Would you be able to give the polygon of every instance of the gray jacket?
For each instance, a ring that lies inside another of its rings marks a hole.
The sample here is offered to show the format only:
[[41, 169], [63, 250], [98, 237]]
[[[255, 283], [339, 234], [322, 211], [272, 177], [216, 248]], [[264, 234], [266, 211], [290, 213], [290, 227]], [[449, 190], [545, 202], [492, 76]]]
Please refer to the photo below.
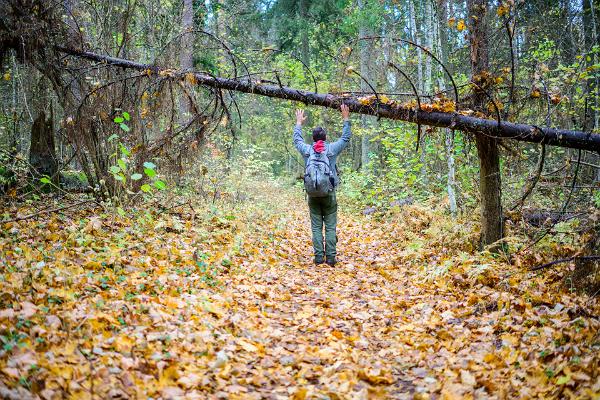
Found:
[[[345, 147], [349, 144], [351, 137], [351, 124], [349, 120], [348, 121], [344, 121], [342, 131], [342, 136], [336, 141], [332, 143], [325, 142], [326, 150], [329, 161], [334, 174], [335, 186], [337, 186], [339, 182], [336, 165], [337, 157]], [[303, 156], [305, 164], [309, 156], [311, 145], [306, 144], [302, 135], [302, 130], [300, 125], [295, 125], [293, 133], [293, 142], [299, 153]]]

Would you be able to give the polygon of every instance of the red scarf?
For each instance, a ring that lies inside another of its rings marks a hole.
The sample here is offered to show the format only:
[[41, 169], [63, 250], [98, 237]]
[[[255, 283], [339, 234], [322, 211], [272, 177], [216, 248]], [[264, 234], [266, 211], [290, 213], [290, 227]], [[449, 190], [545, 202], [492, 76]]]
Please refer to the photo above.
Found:
[[318, 153], [322, 153], [325, 149], [325, 142], [322, 140], [318, 140], [317, 142], [313, 144], [313, 149]]

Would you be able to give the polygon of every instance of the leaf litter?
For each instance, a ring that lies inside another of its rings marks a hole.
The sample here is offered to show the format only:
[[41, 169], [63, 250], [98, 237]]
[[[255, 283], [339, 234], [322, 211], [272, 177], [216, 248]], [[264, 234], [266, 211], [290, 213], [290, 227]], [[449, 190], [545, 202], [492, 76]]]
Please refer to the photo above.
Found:
[[101, 210], [74, 212], [3, 224], [0, 245], [2, 272], [0, 283], [0, 398], [98, 398], [231, 399], [340, 399], [597, 398], [600, 388], [598, 348], [600, 344], [597, 300], [566, 292], [557, 286], [552, 275], [507, 274], [518, 268], [493, 255], [473, 252], [476, 232], [468, 222], [456, 223], [428, 206], [407, 206], [380, 217], [340, 214], [339, 232], [339, 263], [334, 267], [312, 265], [309, 219], [300, 197], [285, 193], [277, 204], [256, 200], [245, 206], [190, 215], [183, 210], [151, 216], [141, 213], [126, 217], [102, 214]]

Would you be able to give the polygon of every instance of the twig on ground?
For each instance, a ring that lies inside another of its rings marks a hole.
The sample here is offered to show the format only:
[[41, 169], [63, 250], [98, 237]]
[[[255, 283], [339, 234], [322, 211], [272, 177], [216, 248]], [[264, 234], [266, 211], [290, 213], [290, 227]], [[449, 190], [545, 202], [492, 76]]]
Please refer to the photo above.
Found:
[[593, 255], [591, 256], [575, 256], [567, 258], [557, 260], [544, 264], [536, 266], [528, 270], [531, 271], [537, 271], [558, 264], [571, 261], [578, 260], [600, 260], [600, 255]]
[[47, 214], [56, 212], [64, 210], [75, 207], [84, 204], [96, 201], [93, 199], [86, 199], [86, 200], [68, 205], [47, 210], [44, 210], [24, 216], [11, 219], [7, 220], [0, 221], [0, 223], [5, 223], [16, 222], [25, 220], [30, 219], [43, 214]]

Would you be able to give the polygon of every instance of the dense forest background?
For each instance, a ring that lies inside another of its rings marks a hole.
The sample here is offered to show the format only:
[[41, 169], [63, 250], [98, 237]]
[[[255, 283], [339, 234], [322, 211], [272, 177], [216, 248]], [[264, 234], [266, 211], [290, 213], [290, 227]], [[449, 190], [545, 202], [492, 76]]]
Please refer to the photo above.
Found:
[[[467, 2], [438, 1], [262, 1], [177, 2], [50, 2], [44, 5], [60, 20], [60, 26], [46, 26], [47, 20], [27, 32], [39, 47], [56, 42], [56, 35], [64, 34], [61, 45], [183, 70], [204, 71], [221, 77], [244, 77], [313, 91], [353, 95], [367, 99], [375, 93], [401, 103], [415, 102], [414, 90], [436, 110], [472, 109], [491, 118], [593, 132], [598, 130], [598, 6], [593, 0], [490, 3], [484, 20], [490, 67], [474, 78], [486, 94], [481, 111], [472, 106], [475, 85], [470, 64]], [[47, 118], [54, 143], [50, 173], [53, 180], [94, 188], [102, 182], [112, 194], [123, 181], [109, 169], [117, 163], [113, 151], [121, 143], [135, 153], [126, 155], [134, 165], [155, 162], [173, 189], [186, 179], [196, 182], [206, 166], [207, 179], [227, 172], [231, 163], [241, 162], [290, 181], [303, 169], [298, 155], [291, 151], [289, 138], [296, 104], [192, 87], [194, 82], [148, 81], [136, 73], [95, 64], [82, 65], [63, 55], [44, 68], [30, 46], [17, 53], [5, 52], [3, 59], [1, 134], [4, 164], [13, 169], [29, 155], [32, 127], [38, 118]], [[357, 121], [350, 151], [341, 160], [345, 194], [358, 206], [388, 207], [394, 200], [434, 198], [447, 203], [450, 211], [469, 212], [479, 205], [476, 150], [472, 136], [441, 129], [420, 127], [410, 124], [363, 116]], [[521, 200], [541, 156], [540, 146], [505, 141], [500, 144], [503, 204], [507, 210], [516, 205], [556, 210], [598, 205], [599, 154], [551, 147], [545, 151], [543, 170], [531, 195]], [[341, 130], [333, 112], [309, 107], [309, 126], [324, 124], [334, 137]], [[122, 122], [121, 113], [127, 113], [127, 130], [117, 129]], [[33, 63], [21, 64], [21, 57], [32, 58]], [[35, 7], [35, 2], [24, 2], [23, 7]], [[431, 58], [419, 45], [438, 57]]]
[[[7, 398], [343, 398], [596, 398], [599, 391], [600, 187], [600, 1], [591, 0], [0, 0], [0, 397]], [[310, 128], [323, 125], [332, 141], [341, 135], [340, 103], [350, 104], [353, 138], [339, 160], [339, 261], [335, 269], [311, 266], [309, 226], [302, 181], [304, 166], [292, 143], [295, 108], [306, 109], [305, 139], [310, 142]]]

